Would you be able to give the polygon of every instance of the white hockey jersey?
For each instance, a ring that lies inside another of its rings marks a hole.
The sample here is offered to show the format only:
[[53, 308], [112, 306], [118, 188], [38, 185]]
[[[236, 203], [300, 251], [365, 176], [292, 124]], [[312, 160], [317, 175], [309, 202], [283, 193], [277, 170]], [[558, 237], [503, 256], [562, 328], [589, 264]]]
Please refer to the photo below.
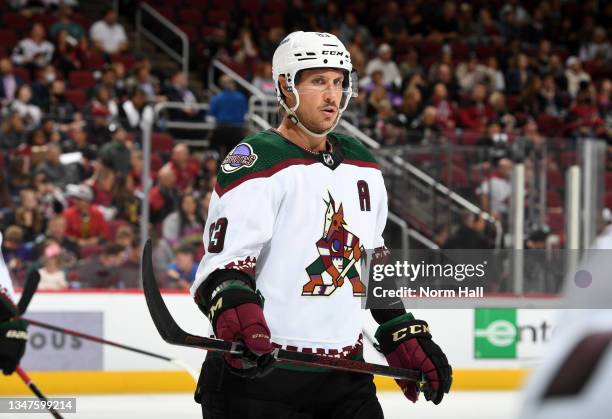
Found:
[[[2, 255], [0, 252], [0, 294], [8, 298], [13, 303], [16, 301], [13, 287], [9, 272]], [[0, 248], [3, 241], [3, 237], [0, 231]]]
[[387, 195], [381, 171], [370, 152], [356, 139], [335, 133], [328, 135], [331, 151], [318, 154], [307, 151], [292, 143], [272, 129], [249, 136], [231, 151], [221, 165], [216, 186], [211, 201], [204, 236], [206, 253], [201, 262], [192, 289], [192, 296], [211, 273], [218, 269], [238, 269], [251, 275], [265, 300], [264, 312], [274, 344], [298, 350], [323, 350], [329, 354], [341, 353], [357, 342], [362, 326], [361, 297], [366, 295], [359, 262], [365, 249], [377, 249], [384, 245], [382, 236], [387, 216]]

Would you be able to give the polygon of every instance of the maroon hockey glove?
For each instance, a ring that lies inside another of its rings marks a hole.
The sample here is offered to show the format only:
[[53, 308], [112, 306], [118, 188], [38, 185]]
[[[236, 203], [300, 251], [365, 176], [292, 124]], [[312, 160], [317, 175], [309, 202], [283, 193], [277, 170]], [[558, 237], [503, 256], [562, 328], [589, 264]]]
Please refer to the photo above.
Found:
[[[445, 393], [449, 392], [452, 381], [452, 369], [448, 362], [447, 358], [438, 345], [432, 341], [427, 323], [421, 320], [415, 320], [410, 313], [406, 313], [380, 325], [375, 335], [380, 345], [380, 349], [385, 355], [390, 366], [421, 370], [427, 382], [423, 390], [426, 400], [431, 401], [436, 405], [440, 403]], [[417, 399], [419, 391], [416, 383], [404, 380], [396, 380], [406, 397], [414, 403]]]
[[242, 342], [245, 348], [245, 355], [241, 357], [229, 354], [224, 355], [225, 360], [235, 373], [246, 376], [260, 376], [269, 370], [273, 361], [271, 354], [274, 348], [271, 343], [269, 330], [264, 316], [262, 297], [247, 286], [233, 285], [226, 288], [213, 297], [210, 306], [209, 315], [216, 337], [225, 340]]
[[28, 335], [26, 330], [27, 326], [27, 321], [13, 319], [17, 312], [16, 308], [5, 294], [0, 289], [0, 368], [5, 375], [11, 375], [19, 363], [25, 351]]

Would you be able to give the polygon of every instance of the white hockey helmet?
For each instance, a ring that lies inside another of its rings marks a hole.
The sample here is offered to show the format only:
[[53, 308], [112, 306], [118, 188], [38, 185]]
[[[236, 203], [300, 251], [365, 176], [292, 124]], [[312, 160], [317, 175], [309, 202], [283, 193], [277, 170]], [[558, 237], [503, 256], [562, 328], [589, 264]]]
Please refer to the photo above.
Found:
[[[290, 120], [308, 134], [312, 136], [322, 136], [332, 131], [340, 120], [342, 113], [348, 105], [350, 98], [357, 96], [357, 84], [356, 75], [353, 70], [349, 52], [338, 38], [334, 35], [327, 33], [296, 31], [286, 36], [281, 42], [275, 51], [272, 62], [272, 74], [279, 103], [286, 111]], [[339, 69], [344, 72], [343, 92], [335, 122], [329, 129], [321, 133], [314, 133], [305, 127], [299, 120], [295, 112], [299, 108], [300, 98], [295, 84], [298, 73], [302, 70], [314, 68], [328, 68]], [[285, 78], [288, 90], [296, 96], [296, 104], [289, 109], [285, 101], [279, 85], [279, 78], [282, 74]]]

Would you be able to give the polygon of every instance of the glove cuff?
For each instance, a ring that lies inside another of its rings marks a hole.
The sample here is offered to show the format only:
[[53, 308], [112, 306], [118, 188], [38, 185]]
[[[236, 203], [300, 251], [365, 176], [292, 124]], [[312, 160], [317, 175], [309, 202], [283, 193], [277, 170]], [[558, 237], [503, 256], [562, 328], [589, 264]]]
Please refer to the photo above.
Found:
[[431, 339], [431, 335], [429, 332], [429, 326], [424, 320], [416, 320], [411, 313], [406, 313], [398, 317], [380, 325], [375, 333], [375, 337], [379, 343], [381, 352], [386, 355], [392, 352], [404, 341], [414, 338], [424, 338]]
[[219, 269], [210, 274], [208, 278], [202, 283], [196, 291], [194, 298], [196, 303], [202, 312], [203, 312], [207, 317], [212, 306], [212, 299], [217, 296], [220, 286], [231, 283], [242, 285], [247, 288], [252, 290], [256, 289], [255, 281], [251, 276], [235, 269]]
[[231, 309], [244, 304], [253, 303], [263, 308], [263, 297], [258, 292], [254, 292], [252, 289], [245, 285], [231, 285], [218, 293], [217, 293], [211, 302], [207, 315], [213, 327], [213, 329], [217, 334], [216, 325], [217, 320], [224, 311]]

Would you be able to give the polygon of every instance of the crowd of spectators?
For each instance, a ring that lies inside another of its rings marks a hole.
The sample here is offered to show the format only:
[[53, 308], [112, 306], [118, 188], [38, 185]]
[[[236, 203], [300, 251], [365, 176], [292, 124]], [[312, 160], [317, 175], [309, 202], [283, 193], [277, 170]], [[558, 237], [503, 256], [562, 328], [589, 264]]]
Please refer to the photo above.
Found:
[[[90, 21], [74, 2], [42, 8], [47, 2], [1, 2], [3, 27], [0, 31], [0, 225], [4, 235], [2, 252], [18, 284], [28, 275], [38, 271], [47, 288], [111, 287], [124, 288], [138, 286], [138, 226], [143, 184], [150, 181], [150, 210], [156, 269], [163, 274], [166, 286], [184, 289], [193, 278], [194, 265], [202, 254], [201, 235], [220, 155], [214, 148], [197, 156], [187, 147], [160, 133], [162, 147], [153, 154], [151, 179], [142, 179], [141, 131], [154, 118], [151, 106], [165, 100], [184, 102], [185, 108], [173, 110], [173, 117], [192, 121], [213, 118], [225, 129], [218, 131], [219, 137], [235, 136], [247, 110], [246, 98], [227, 76], [217, 81], [223, 91], [216, 96], [190, 89], [182, 71], [164, 75], [147, 57], [135, 52], [126, 29], [111, 9]], [[191, 68], [205, 80], [211, 59], [219, 59], [266, 94], [275, 94], [270, 70], [273, 51], [286, 34], [295, 30], [327, 31], [338, 35], [350, 51], [359, 79], [359, 97], [352, 101], [346, 115], [384, 146], [478, 145], [492, 149], [488, 174], [495, 181], [477, 185], [483, 207], [502, 219], [507, 209], [511, 144], [518, 138], [524, 138], [528, 150], [537, 150], [547, 138], [575, 139], [590, 136], [612, 139], [612, 47], [608, 30], [612, 21], [612, 4], [600, 1], [439, 1], [381, 2], [362, 0], [349, 3], [269, 0], [212, 2], [205, 7], [194, 1], [182, 1], [183, 8], [160, 0], [151, 0], [152, 5], [191, 36]], [[207, 116], [191, 105], [204, 99], [211, 103]], [[550, 167], [558, 172], [559, 163], [551, 156]]]
[[[40, 274], [40, 289], [95, 288], [139, 288], [139, 220], [144, 181], [150, 183], [151, 231], [156, 243], [156, 269], [165, 286], [184, 289], [194, 276], [191, 267], [185, 272], [190, 253], [192, 262], [202, 255], [202, 232], [217, 168], [218, 153], [194, 156], [189, 148], [166, 135], [163, 149], [155, 150], [150, 179], [142, 179], [142, 128], [153, 120], [152, 105], [163, 100], [184, 102], [185, 108], [173, 110], [175, 118], [199, 116], [189, 105], [199, 102], [194, 92], [188, 88], [184, 73], [178, 70], [168, 74], [158, 73], [147, 58], [132, 51], [126, 30], [112, 10], [105, 11], [99, 20], [91, 23], [84, 14], [67, 5], [44, 7], [44, 3], [18, 2], [13, 11], [4, 3], [3, 22], [15, 39], [7, 45], [0, 41], [0, 227], [4, 236], [2, 254], [17, 285], [21, 285], [28, 275]], [[25, 18], [25, 23], [13, 29], [7, 15], [17, 22]]]

